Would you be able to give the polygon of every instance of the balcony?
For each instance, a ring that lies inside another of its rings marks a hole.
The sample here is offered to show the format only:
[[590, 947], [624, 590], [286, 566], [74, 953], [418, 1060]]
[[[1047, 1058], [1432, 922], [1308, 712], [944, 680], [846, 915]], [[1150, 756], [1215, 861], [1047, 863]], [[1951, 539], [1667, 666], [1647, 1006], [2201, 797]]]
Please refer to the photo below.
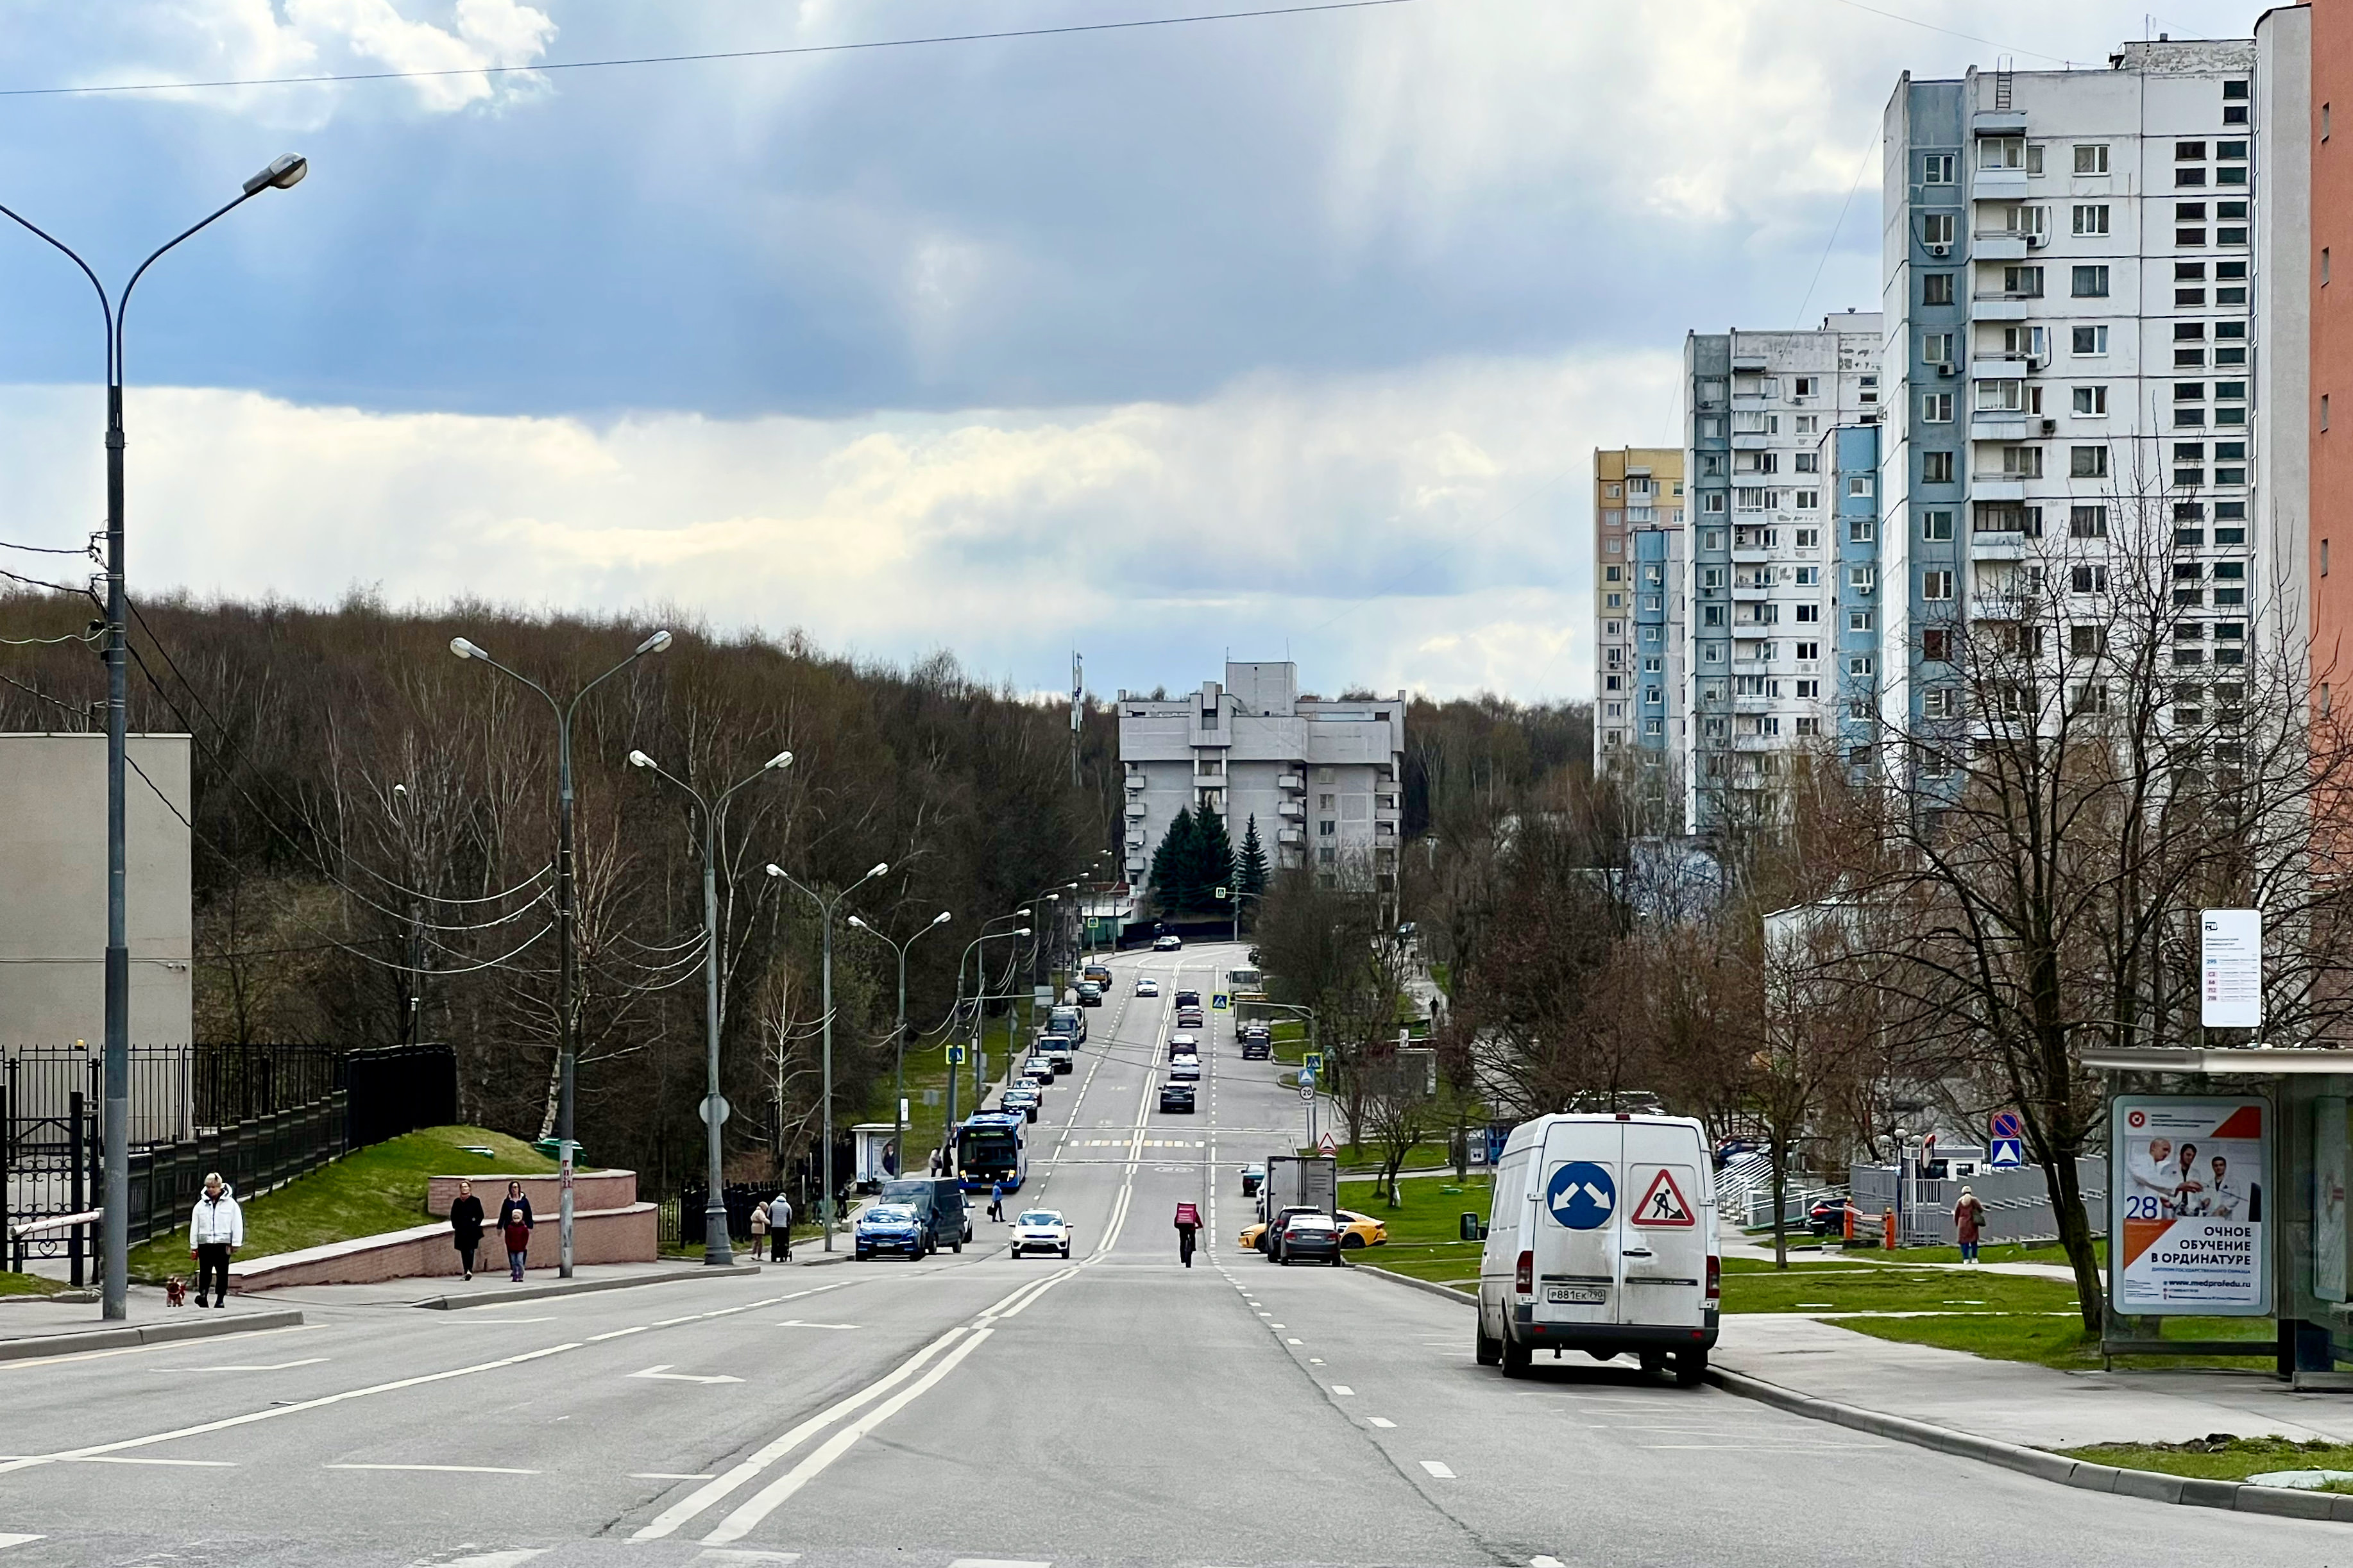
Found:
[[2036, 298], [1993, 293], [1977, 295], [1971, 301], [1971, 318], [1979, 321], [2021, 321], [2029, 319], [2031, 308], [2039, 301]]
[[1221, 772], [1196, 772], [1191, 778], [1192, 787], [1198, 790], [1219, 790], [1225, 788], [1229, 782], [1229, 776]]
[[1972, 498], [1979, 501], [2023, 500], [2025, 481], [2022, 477], [1996, 472], [1972, 474], [1970, 481]]
[[1145, 839], [1140, 836], [1130, 836], [1125, 840], [1125, 847], [1127, 850], [1134, 852], [1139, 852], [1146, 847]]
[[1306, 785], [1304, 776], [1299, 773], [1283, 773], [1279, 775], [1276, 781], [1278, 788], [1285, 791], [1304, 792]]
[[2030, 194], [2030, 183], [2026, 171], [2022, 168], [1978, 168], [1971, 172], [1970, 194], [1975, 200], [2022, 199]]
[[1280, 827], [1277, 834], [1278, 845], [1293, 847], [1303, 847], [1305, 839], [1303, 828], [1293, 827]]
[[1733, 710], [1736, 714], [1761, 715], [1771, 711], [1776, 704], [1776, 699], [1760, 695], [1739, 695], [1733, 700]]
[[1130, 792], [1139, 792], [1145, 789], [1147, 782], [1145, 776], [1141, 772], [1128, 773], [1124, 779], [1124, 787]]
[[1736, 413], [1763, 413], [1771, 407], [1772, 400], [1762, 395], [1735, 395], [1731, 400], [1732, 410]]
[[2022, 531], [1980, 531], [1970, 534], [1968, 551], [1969, 558], [1974, 561], [2021, 561], [2026, 552], [2026, 541]]
[[1971, 412], [1969, 422], [1969, 438], [1978, 441], [2018, 442], [2028, 438], [2030, 416], [2021, 411], [1998, 410], [1983, 410]]
[[1396, 807], [1376, 808], [1375, 820], [1377, 829], [1393, 831], [1395, 827], [1401, 820], [1401, 811]]
[[1969, 378], [1974, 381], [1995, 380], [2021, 380], [2029, 374], [2043, 368], [2043, 362], [2038, 357], [2003, 352], [1980, 352], [1972, 356], [1968, 368]]
[[1303, 820], [1305, 809], [1303, 801], [1284, 800], [1279, 803], [1277, 808], [1279, 816], [1285, 819], [1293, 820]]
[[2027, 256], [2029, 249], [2029, 237], [2021, 232], [2006, 229], [1996, 229], [1978, 232], [1972, 237], [1972, 257], [1979, 260], [2021, 260]]
[[1731, 552], [1731, 560], [1736, 565], [1756, 565], [1767, 563], [1772, 560], [1771, 552], [1761, 546], [1745, 547], [1736, 545]]
[[1731, 369], [1736, 372], [1763, 372], [1768, 367], [1767, 357], [1759, 353], [1735, 353], [1731, 359]]
[[1742, 733], [1733, 736], [1733, 746], [1736, 752], [1754, 753], [1774, 750], [1780, 745], [1780, 738], [1777, 736]]
[[1749, 584], [1736, 582], [1731, 590], [1732, 598], [1736, 603], [1761, 603], [1767, 600], [1770, 593], [1769, 585], [1763, 584]]
[[1146, 815], [1146, 805], [1142, 800], [1131, 798], [1125, 803], [1124, 814], [1129, 819], [1140, 819]]

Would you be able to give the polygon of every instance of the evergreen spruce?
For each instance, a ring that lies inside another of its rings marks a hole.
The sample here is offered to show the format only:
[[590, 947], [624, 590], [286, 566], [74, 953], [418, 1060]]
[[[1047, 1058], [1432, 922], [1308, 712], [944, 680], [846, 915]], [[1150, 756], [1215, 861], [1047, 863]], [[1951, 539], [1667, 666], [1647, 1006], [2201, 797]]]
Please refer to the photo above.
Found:
[[1150, 885], [1162, 911], [1173, 913], [1187, 908], [1187, 895], [1197, 839], [1197, 826], [1190, 811], [1181, 808], [1155, 851], [1150, 872]]
[[[1247, 821], [1245, 836], [1238, 860], [1236, 875], [1239, 893], [1249, 899], [1255, 899], [1264, 894], [1270, 879], [1270, 868], [1253, 814]], [[1246, 907], [1242, 913], [1247, 924], [1256, 911]]]
[[[1205, 806], [1197, 813], [1193, 864], [1195, 898], [1192, 907], [1205, 913], [1224, 914], [1231, 911], [1235, 876], [1235, 856], [1222, 816]], [[1223, 900], [1216, 896], [1221, 888], [1229, 896]]]

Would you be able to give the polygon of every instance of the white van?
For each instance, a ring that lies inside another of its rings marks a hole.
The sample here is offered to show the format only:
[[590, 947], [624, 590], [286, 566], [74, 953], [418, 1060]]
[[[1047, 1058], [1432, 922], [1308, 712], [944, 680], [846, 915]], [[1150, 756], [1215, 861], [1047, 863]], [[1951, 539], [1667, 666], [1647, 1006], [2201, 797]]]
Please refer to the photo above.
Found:
[[1623, 1113], [1546, 1115], [1513, 1130], [1497, 1167], [1479, 1283], [1478, 1362], [1525, 1376], [1537, 1350], [1583, 1351], [1601, 1360], [1630, 1351], [1653, 1373], [1664, 1369], [1671, 1354], [1678, 1384], [1697, 1385], [1718, 1334], [1720, 1266], [1711, 1162], [1704, 1128], [1694, 1119]]

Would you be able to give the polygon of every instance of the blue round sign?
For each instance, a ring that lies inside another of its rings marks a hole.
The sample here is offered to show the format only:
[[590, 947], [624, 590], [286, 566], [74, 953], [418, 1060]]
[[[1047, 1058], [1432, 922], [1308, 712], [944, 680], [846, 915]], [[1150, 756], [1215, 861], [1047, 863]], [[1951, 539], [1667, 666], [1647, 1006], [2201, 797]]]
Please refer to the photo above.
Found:
[[1577, 1230], [1594, 1230], [1609, 1222], [1615, 1213], [1615, 1186], [1608, 1167], [1589, 1162], [1571, 1162], [1559, 1168], [1548, 1183], [1546, 1201], [1553, 1218], [1565, 1227]]

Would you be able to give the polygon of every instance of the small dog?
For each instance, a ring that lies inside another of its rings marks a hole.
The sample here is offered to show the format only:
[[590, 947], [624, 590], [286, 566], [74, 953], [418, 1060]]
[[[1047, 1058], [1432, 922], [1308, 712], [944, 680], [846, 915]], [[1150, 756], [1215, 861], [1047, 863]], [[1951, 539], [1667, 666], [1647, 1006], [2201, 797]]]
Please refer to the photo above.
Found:
[[186, 1304], [187, 1287], [185, 1279], [175, 1276], [168, 1279], [165, 1286], [167, 1308], [180, 1308]]

